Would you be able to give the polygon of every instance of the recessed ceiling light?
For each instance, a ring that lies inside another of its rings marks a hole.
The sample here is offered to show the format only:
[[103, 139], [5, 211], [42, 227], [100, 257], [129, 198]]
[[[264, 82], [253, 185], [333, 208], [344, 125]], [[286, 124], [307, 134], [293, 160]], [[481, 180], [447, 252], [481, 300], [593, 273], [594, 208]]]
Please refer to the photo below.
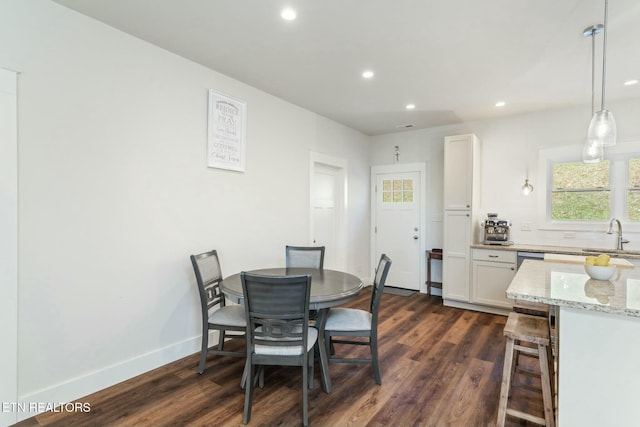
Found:
[[415, 109], [416, 105], [415, 107], [415, 104], [407, 104], [406, 107], [407, 110], [411, 110]]
[[290, 21], [295, 20], [297, 15], [295, 11], [296, 10], [294, 10], [290, 8], [286, 8], [281, 11], [281, 17], [285, 20]]
[[506, 102], [502, 101], [498, 101], [497, 103], [496, 101], [495, 107], [504, 107], [506, 104]]
[[374, 72], [370, 70], [367, 70], [362, 73], [362, 77], [366, 79], [370, 79], [374, 76]]
[[624, 85], [627, 86], [635, 85], [639, 83], [639, 80], [635, 79], [631, 80], [629, 80], [624, 82]]

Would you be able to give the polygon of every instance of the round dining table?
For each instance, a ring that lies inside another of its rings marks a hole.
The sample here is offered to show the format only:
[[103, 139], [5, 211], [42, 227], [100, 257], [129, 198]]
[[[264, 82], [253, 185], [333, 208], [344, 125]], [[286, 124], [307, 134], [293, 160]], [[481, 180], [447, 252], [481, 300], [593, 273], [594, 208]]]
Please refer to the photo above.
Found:
[[[309, 310], [317, 310], [316, 327], [318, 331], [318, 340], [321, 376], [323, 390], [327, 393], [331, 393], [331, 382], [328, 370], [328, 357], [324, 337], [324, 328], [329, 308], [341, 305], [357, 297], [363, 286], [362, 280], [354, 275], [340, 271], [324, 269], [296, 268], [270, 268], [247, 271], [247, 273], [274, 276], [283, 276], [311, 274], [312, 278], [311, 283]], [[220, 284], [221, 290], [230, 300], [242, 304], [244, 296], [242, 287], [241, 274], [239, 273], [226, 277]]]

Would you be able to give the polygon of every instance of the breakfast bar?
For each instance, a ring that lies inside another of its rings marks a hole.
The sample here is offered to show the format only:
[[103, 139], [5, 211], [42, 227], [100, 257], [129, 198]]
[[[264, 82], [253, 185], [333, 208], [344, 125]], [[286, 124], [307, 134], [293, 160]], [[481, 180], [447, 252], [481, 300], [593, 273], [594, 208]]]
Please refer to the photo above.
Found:
[[562, 426], [637, 426], [640, 421], [640, 309], [640, 269], [631, 264], [617, 266], [615, 275], [608, 281], [593, 280], [586, 273], [583, 263], [561, 262], [557, 260], [525, 260], [507, 290], [507, 297], [513, 300], [534, 302], [547, 304], [556, 308], [556, 329], [557, 333], [556, 354], [558, 394], [557, 405], [557, 425]]

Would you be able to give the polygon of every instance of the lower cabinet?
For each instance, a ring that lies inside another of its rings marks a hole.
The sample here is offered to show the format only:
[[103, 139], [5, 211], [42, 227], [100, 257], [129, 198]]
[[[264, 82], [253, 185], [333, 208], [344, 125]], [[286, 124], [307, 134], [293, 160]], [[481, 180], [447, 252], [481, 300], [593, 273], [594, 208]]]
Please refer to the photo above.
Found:
[[512, 301], [506, 297], [506, 290], [514, 277], [516, 273], [517, 252], [513, 251], [500, 250], [472, 249], [472, 256], [471, 301], [472, 303], [504, 308], [508, 309], [512, 309]]

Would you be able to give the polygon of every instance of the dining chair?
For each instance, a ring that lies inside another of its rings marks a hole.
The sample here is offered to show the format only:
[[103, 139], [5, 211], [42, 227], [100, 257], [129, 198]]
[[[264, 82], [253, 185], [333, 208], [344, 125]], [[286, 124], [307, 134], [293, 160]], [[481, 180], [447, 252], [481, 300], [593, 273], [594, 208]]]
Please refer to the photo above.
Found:
[[312, 247], [286, 245], [286, 267], [293, 268], [306, 268], [323, 269], [324, 256], [325, 250], [325, 246]]
[[[243, 424], [250, 422], [254, 387], [256, 382], [256, 374], [253, 367], [269, 365], [302, 366], [302, 381], [303, 425], [308, 426], [308, 401], [307, 390], [313, 382], [314, 347], [318, 336], [318, 330], [309, 326], [309, 310], [311, 275], [281, 276], [267, 276], [242, 272], [241, 276], [247, 322], [247, 349], [245, 399]], [[263, 386], [263, 374], [259, 371], [261, 388]]]
[[[221, 292], [219, 284], [222, 280], [222, 276], [218, 254], [216, 250], [211, 251], [190, 257], [193, 266], [200, 297], [202, 322], [202, 345], [198, 373], [203, 374], [208, 354], [213, 354], [238, 357], [246, 357], [244, 352], [224, 351], [224, 345], [227, 337], [233, 337], [244, 336], [246, 331], [246, 320], [244, 307], [237, 305], [226, 305], [225, 296]], [[219, 338], [217, 347], [208, 348], [209, 330], [218, 330]], [[237, 333], [227, 335], [228, 331]]]
[[[376, 383], [381, 385], [381, 379], [378, 356], [378, 332], [377, 334], [379, 308], [385, 282], [392, 262], [386, 255], [382, 254], [376, 269], [368, 311], [354, 308], [333, 308], [329, 309], [324, 332], [325, 342], [329, 356], [329, 363], [371, 363]], [[335, 356], [332, 352], [335, 344], [368, 345], [370, 349], [371, 358], [351, 358]], [[333, 339], [337, 336], [350, 338]], [[366, 339], [354, 339], [359, 336]]]

